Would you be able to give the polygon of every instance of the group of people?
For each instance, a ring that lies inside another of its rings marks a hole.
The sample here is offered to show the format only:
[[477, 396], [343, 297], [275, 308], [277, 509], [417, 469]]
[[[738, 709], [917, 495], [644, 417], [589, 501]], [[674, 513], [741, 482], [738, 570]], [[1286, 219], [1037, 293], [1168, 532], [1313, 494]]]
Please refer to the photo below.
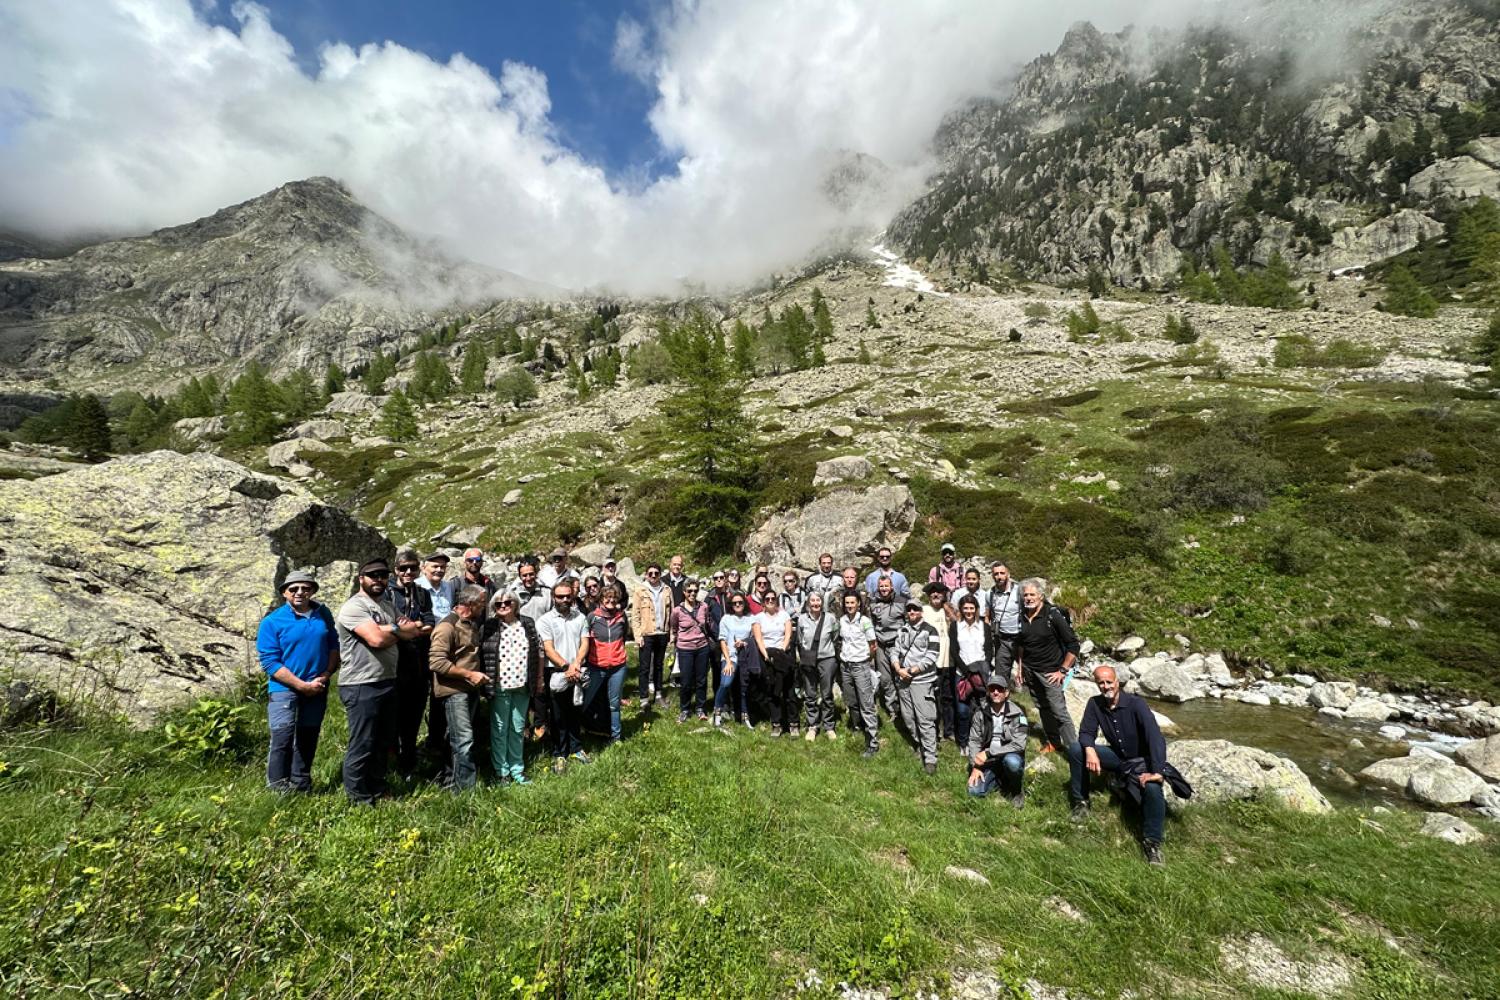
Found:
[[1142, 807], [1145, 856], [1159, 864], [1166, 781], [1191, 794], [1165, 760], [1165, 744], [1148, 705], [1120, 689], [1107, 665], [1094, 672], [1101, 691], [1075, 731], [1063, 689], [1079, 665], [1080, 643], [1066, 611], [1048, 601], [1041, 579], [1015, 580], [1002, 559], [990, 563], [990, 586], [947, 545], [919, 588], [891, 565], [893, 553], [883, 546], [864, 575], [852, 565], [837, 572], [827, 552], [810, 575], [756, 568], [746, 589], [738, 569], [716, 570], [701, 579], [686, 575], [682, 556], [649, 566], [633, 588], [618, 576], [612, 558], [595, 573], [579, 574], [560, 548], [546, 561], [524, 556], [504, 588], [485, 572], [484, 552], [469, 548], [457, 574], [443, 552], [370, 560], [359, 567], [356, 590], [335, 612], [315, 599], [319, 583], [305, 573], [293, 572], [282, 582], [283, 603], [262, 620], [256, 647], [270, 687], [268, 782], [273, 789], [306, 792], [332, 676], [349, 721], [342, 782], [352, 802], [372, 805], [387, 793], [387, 767], [414, 777], [424, 757], [436, 760], [442, 782], [459, 793], [477, 785], [485, 743], [496, 783], [527, 785], [525, 746], [528, 736], [549, 748], [555, 771], [593, 760], [583, 742], [588, 730], [612, 744], [621, 740], [629, 645], [637, 647], [636, 697], [643, 712], [665, 711], [667, 684], [677, 679], [677, 721], [767, 729], [772, 737], [838, 740], [835, 687], [866, 758], [882, 750], [882, 709], [929, 774], [936, 774], [940, 741], [953, 740], [964, 762], [970, 795], [1001, 794], [1021, 809], [1029, 719], [1010, 695], [1023, 684], [1037, 707], [1044, 751], [1067, 752], [1074, 819], [1087, 820], [1090, 773], [1117, 772]]

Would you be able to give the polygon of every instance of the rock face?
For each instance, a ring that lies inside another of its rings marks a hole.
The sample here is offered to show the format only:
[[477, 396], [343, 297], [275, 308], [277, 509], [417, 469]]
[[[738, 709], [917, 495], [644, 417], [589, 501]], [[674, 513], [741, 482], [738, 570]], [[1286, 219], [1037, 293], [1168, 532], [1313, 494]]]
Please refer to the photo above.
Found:
[[1414, 747], [1408, 756], [1377, 761], [1360, 772], [1360, 777], [1377, 785], [1401, 792], [1414, 799], [1433, 805], [1450, 805], [1468, 802], [1487, 793], [1488, 787], [1482, 778], [1466, 768], [1433, 751]]
[[147, 723], [162, 710], [225, 686], [257, 668], [252, 643], [260, 619], [276, 602], [279, 582], [294, 568], [312, 571], [321, 584], [319, 598], [336, 606], [349, 591], [355, 564], [368, 557], [392, 555], [391, 544], [375, 530], [322, 503], [298, 486], [257, 474], [216, 456], [163, 451], [125, 458], [47, 478], [44, 483], [0, 483], [0, 647], [21, 675], [64, 697], [91, 697], [108, 701], [137, 723]]
[[748, 561], [815, 569], [820, 552], [831, 552], [836, 567], [868, 561], [882, 544], [898, 549], [910, 532], [917, 513], [911, 492], [906, 486], [879, 486], [861, 490], [834, 492], [794, 511], [775, 514], [751, 535], [744, 548]]
[[1194, 790], [1194, 798], [1185, 802], [1168, 794], [1169, 803], [1183, 805], [1206, 804], [1236, 800], [1266, 798], [1274, 800], [1295, 811], [1313, 813], [1327, 813], [1333, 808], [1295, 763], [1260, 749], [1238, 745], [1222, 740], [1185, 740], [1171, 743], [1168, 749], [1169, 760], [1188, 779]]
[[70, 383], [125, 388], [187, 375], [183, 362], [190, 358], [194, 375], [216, 367], [229, 369], [255, 357], [278, 377], [297, 367], [319, 371], [330, 361], [346, 369], [379, 347], [412, 343], [443, 314], [428, 307], [553, 291], [518, 276], [446, 257], [365, 208], [340, 183], [324, 177], [293, 182], [199, 220], [140, 237], [97, 244], [58, 259], [0, 262], [0, 362], [18, 366], [23, 377], [65, 375]]
[[818, 486], [850, 481], [867, 479], [874, 470], [869, 460], [859, 456], [841, 456], [823, 461], [817, 464], [813, 485]]
[[1198, 675], [1183, 664], [1169, 660], [1151, 661], [1150, 666], [1140, 671], [1137, 676], [1141, 690], [1147, 695], [1169, 701], [1179, 703], [1203, 697], [1206, 691], [1198, 679]]
[[288, 469], [300, 464], [299, 459], [306, 454], [332, 451], [331, 447], [315, 437], [296, 437], [271, 445], [267, 450], [267, 463], [274, 468], [283, 468]]
[[[1472, 155], [1461, 155], [1436, 162], [1413, 176], [1408, 184], [1408, 191], [1416, 196], [1429, 199], [1444, 198], [1459, 200], [1473, 200], [1481, 197], [1500, 198], [1500, 170]], [[1492, 137], [1488, 142], [1500, 142]]]

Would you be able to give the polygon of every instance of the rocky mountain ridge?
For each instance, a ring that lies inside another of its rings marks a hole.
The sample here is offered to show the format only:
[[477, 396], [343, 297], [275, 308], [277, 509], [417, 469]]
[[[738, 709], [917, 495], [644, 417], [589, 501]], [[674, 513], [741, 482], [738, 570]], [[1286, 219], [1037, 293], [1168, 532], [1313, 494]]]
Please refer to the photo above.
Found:
[[1175, 279], [1185, 262], [1201, 262], [1212, 246], [1225, 245], [1237, 263], [1266, 263], [1277, 253], [1305, 271], [1357, 267], [1386, 259], [1443, 233], [1443, 212], [1455, 203], [1500, 190], [1500, 10], [1484, 3], [1394, 3], [1354, 35], [1353, 67], [1310, 79], [1292, 49], [1307, 40], [1249, 41], [1221, 28], [1190, 30], [1177, 37], [1105, 34], [1085, 22], [1071, 29], [1056, 52], [1035, 60], [1021, 72], [1007, 100], [979, 102], [949, 117], [937, 139], [944, 165], [924, 195], [892, 222], [890, 240], [912, 257], [958, 279], [991, 283], [1007, 271], [1055, 282], [1081, 281], [1093, 270], [1118, 285], [1157, 288]]
[[342, 184], [324, 177], [292, 183], [194, 222], [139, 237], [95, 244], [58, 259], [27, 258], [0, 263], [0, 357], [22, 380], [51, 378], [105, 387], [148, 384], [257, 360], [274, 374], [305, 366], [318, 371], [331, 362], [348, 367], [430, 329], [462, 304], [517, 295], [556, 295], [558, 291], [514, 275], [447, 258], [359, 204]]

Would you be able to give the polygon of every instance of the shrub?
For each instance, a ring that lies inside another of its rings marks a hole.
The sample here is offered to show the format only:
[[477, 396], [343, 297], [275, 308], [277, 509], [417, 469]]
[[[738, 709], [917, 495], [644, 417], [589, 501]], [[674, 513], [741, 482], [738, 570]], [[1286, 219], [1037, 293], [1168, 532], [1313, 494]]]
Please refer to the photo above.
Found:
[[527, 370], [519, 366], [512, 366], [497, 377], [494, 389], [498, 399], [518, 407], [523, 403], [538, 397], [535, 379]]
[[1189, 319], [1185, 316], [1169, 315], [1166, 320], [1163, 335], [1165, 339], [1174, 344], [1186, 345], [1195, 343], [1199, 338], [1199, 334]]
[[1080, 309], [1068, 311], [1064, 321], [1070, 342], [1077, 342], [1086, 336], [1096, 336], [1102, 328], [1103, 322], [1095, 310], [1091, 302], [1085, 301]]
[[1315, 570], [1321, 563], [1329, 541], [1319, 533], [1302, 529], [1292, 525], [1284, 525], [1274, 531], [1268, 540], [1262, 556], [1262, 561], [1275, 572], [1284, 576], [1304, 576]]
[[1409, 269], [1403, 264], [1398, 264], [1389, 271], [1386, 280], [1386, 297], [1379, 302], [1379, 308], [1392, 314], [1429, 319], [1437, 314], [1438, 302], [1417, 280]]
[[238, 760], [245, 759], [256, 743], [249, 730], [251, 706], [247, 704], [234, 705], [219, 699], [203, 699], [178, 718], [165, 724], [163, 751], [176, 760], [207, 760], [228, 755]]
[[1374, 346], [1359, 344], [1346, 338], [1335, 338], [1320, 349], [1312, 339], [1304, 335], [1293, 334], [1279, 337], [1273, 355], [1273, 362], [1276, 368], [1362, 368], [1378, 366], [1384, 359], [1387, 352]]
[[1023, 313], [1027, 318], [1040, 319], [1049, 318], [1052, 314], [1051, 308], [1045, 303], [1035, 302], [1037, 303], [1029, 303], [1023, 308]]

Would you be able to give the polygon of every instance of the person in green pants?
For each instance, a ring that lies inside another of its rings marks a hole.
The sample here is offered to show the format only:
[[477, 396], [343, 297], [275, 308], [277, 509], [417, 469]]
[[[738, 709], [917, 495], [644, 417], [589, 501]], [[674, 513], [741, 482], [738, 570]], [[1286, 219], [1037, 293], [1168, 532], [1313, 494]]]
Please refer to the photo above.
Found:
[[519, 599], [511, 592], [499, 592], [492, 600], [493, 613], [487, 620], [480, 646], [483, 671], [494, 680], [490, 709], [490, 748], [492, 768], [498, 783], [529, 784], [524, 772], [524, 739], [527, 714], [531, 694], [538, 691], [541, 680], [539, 644], [532, 619], [519, 615]]

